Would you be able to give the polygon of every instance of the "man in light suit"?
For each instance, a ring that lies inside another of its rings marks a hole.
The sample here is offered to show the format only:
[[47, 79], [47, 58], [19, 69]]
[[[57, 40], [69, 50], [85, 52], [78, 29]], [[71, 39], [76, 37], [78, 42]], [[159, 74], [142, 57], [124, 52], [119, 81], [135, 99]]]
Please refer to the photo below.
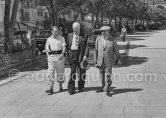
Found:
[[114, 64], [115, 58], [115, 54], [117, 57], [119, 66], [121, 64], [121, 60], [118, 47], [117, 44], [117, 43], [114, 39], [114, 38], [109, 35], [109, 33], [111, 29], [112, 28], [108, 26], [104, 26], [99, 30], [102, 30], [102, 36], [97, 37], [95, 45], [95, 62], [97, 67], [99, 68], [100, 72], [100, 76], [102, 80], [102, 90], [100, 91], [104, 91], [108, 93], [107, 94], [109, 93], [109, 89], [112, 83], [111, 77], [112, 73], [112, 68]]
[[78, 80], [79, 78], [78, 85], [79, 91], [82, 92], [84, 87], [86, 74], [86, 70], [82, 69], [80, 66], [80, 65], [82, 61], [87, 61], [87, 59], [89, 55], [89, 48], [87, 43], [87, 39], [83, 36], [81, 36], [80, 31], [80, 24], [78, 22], [74, 22], [72, 28], [73, 26], [73, 33], [68, 34], [67, 41], [67, 48], [69, 60], [69, 62], [71, 70], [70, 79], [68, 83], [68, 91], [70, 95], [76, 94], [75, 93], [75, 87], [76, 73], [77, 70], [78, 74]]

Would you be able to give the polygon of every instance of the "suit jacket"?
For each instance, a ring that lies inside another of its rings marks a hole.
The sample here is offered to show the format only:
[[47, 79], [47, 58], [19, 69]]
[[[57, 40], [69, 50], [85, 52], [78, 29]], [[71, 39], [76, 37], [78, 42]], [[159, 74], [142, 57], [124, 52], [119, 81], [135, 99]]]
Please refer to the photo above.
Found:
[[104, 62], [105, 67], [112, 67], [114, 63], [115, 59], [115, 54], [119, 60], [120, 58], [119, 50], [118, 48], [117, 43], [114, 39], [114, 38], [109, 36], [107, 40], [106, 39], [105, 47], [104, 44], [102, 37], [103, 36], [98, 36], [100, 37], [97, 37], [95, 45], [95, 61], [97, 65], [97, 66], [101, 67]]
[[[85, 55], [88, 59], [89, 55], [89, 48], [87, 38], [82, 37], [84, 36], [79, 36], [78, 47], [78, 53], [79, 63], [81, 63], [83, 59], [83, 58]], [[71, 48], [71, 47], [73, 39], [74, 33], [70, 33], [69, 35], [68, 33], [67, 40], [67, 51], [72, 49]]]

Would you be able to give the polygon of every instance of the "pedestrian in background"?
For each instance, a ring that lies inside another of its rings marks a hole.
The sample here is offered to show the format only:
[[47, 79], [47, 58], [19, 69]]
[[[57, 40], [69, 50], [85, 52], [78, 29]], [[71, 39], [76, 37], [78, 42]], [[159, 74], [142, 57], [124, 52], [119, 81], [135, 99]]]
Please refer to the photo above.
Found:
[[28, 30], [26, 38], [27, 38], [29, 46], [31, 47], [32, 45], [32, 31], [30, 30]]
[[63, 36], [63, 30], [62, 32], [63, 27], [60, 25], [58, 29], [59, 29], [59, 36]]
[[107, 92], [107, 94], [109, 93], [109, 89], [112, 83], [111, 77], [112, 75], [112, 68], [114, 64], [115, 58], [115, 53], [118, 60], [118, 63], [120, 66], [121, 62], [121, 58], [119, 53], [119, 49], [118, 48], [117, 43], [114, 39], [114, 37], [112, 37], [108, 34], [110, 34], [111, 27], [107, 26], [102, 26], [100, 30], [102, 31], [102, 36], [97, 37], [95, 45], [95, 63], [98, 68], [99, 68], [101, 81], [102, 81], [102, 87], [101, 92], [103, 91]]
[[125, 26], [123, 26], [123, 28], [121, 30], [121, 35], [120, 36], [122, 41], [125, 42], [127, 33], [127, 30]]
[[46, 89], [46, 93], [51, 93], [51, 94], [55, 93], [53, 91], [54, 82], [55, 80], [54, 76], [55, 78], [55, 71], [56, 73], [56, 78], [59, 83], [59, 91], [62, 92], [63, 90], [62, 84], [64, 81], [64, 55], [66, 50], [66, 46], [65, 39], [61, 36], [59, 36], [59, 31], [57, 26], [53, 26], [52, 29], [52, 34], [47, 40], [45, 47], [46, 52], [48, 60], [48, 85], [49, 87], [47, 91]]

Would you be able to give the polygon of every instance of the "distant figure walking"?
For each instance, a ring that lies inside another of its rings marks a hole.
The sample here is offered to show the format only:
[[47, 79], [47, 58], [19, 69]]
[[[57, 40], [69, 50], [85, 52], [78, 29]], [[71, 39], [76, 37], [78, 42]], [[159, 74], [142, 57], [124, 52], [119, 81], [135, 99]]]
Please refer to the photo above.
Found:
[[123, 42], [125, 42], [127, 33], [127, 30], [125, 26], [123, 26], [122, 30], [121, 28], [121, 33], [120, 37]]

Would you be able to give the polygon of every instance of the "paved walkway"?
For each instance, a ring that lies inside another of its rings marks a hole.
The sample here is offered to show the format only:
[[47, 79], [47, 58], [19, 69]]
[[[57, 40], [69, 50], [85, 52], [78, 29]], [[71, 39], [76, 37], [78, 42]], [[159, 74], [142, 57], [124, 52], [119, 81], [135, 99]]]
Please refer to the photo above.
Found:
[[[56, 92], [58, 89], [58, 84], [55, 85], [55, 95], [48, 95], [44, 92], [46, 88], [45, 76], [46, 70], [46, 63], [44, 59], [40, 62], [31, 67], [21, 71], [22, 78], [18, 80], [2, 86], [0, 86], [0, 118], [166, 118], [166, 71], [165, 73], [166, 66], [166, 53], [166, 41], [165, 39], [166, 35], [166, 31], [162, 30], [163, 31], [142, 32], [136, 33], [133, 35], [129, 35], [126, 43], [120, 42], [119, 45], [123, 45], [130, 44], [125, 51], [122, 47], [121, 53], [124, 53], [125, 57], [123, 57], [123, 64], [121, 67], [115, 66], [113, 70], [114, 74], [114, 80], [112, 90], [112, 95], [110, 96], [105, 95], [105, 93], [101, 93], [97, 92], [101, 85], [101, 84], [97, 77], [99, 73], [97, 69], [93, 67], [87, 72], [89, 76], [86, 83], [86, 88], [84, 92], [80, 93], [77, 92], [75, 95], [71, 96], [68, 95], [67, 91], [60, 93]], [[66, 67], [66, 75], [70, 74], [70, 69]], [[63, 86], [66, 90], [68, 80], [67, 79]]]

